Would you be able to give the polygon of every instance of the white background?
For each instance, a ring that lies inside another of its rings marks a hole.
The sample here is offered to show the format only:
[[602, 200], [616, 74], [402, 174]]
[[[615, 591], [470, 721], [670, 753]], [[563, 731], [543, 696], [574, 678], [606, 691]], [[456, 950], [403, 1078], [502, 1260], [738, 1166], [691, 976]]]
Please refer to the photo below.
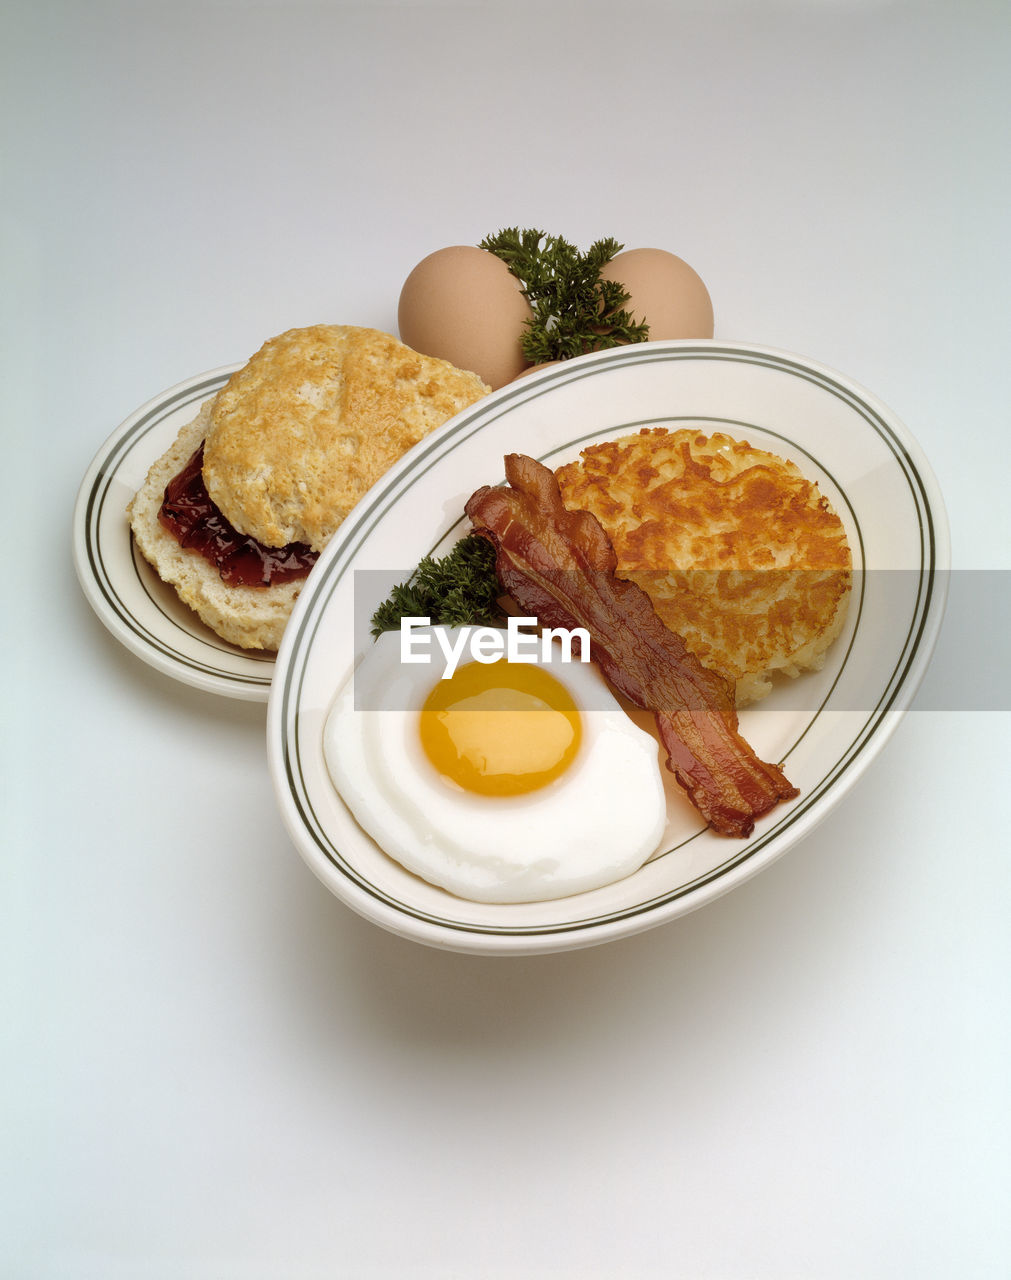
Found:
[[104, 438], [140, 403], [188, 375], [248, 357], [268, 335], [318, 321], [393, 327], [402, 279], [425, 253], [512, 225], [537, 226], [586, 246], [599, 236], [672, 249], [697, 267], [715, 299], [717, 335], [796, 351], [841, 370], [886, 400], [920, 440], [947, 498], [956, 568], [1008, 591], [1011, 11], [1005, 3], [614, 3], [169, 4], [9, 0], [2, 6], [3, 436], [5, 505], [3, 848], [0, 1274], [19, 1280], [527, 1277], [717, 1280], [995, 1279], [1009, 1275], [1009, 885], [1007, 633], [975, 616], [954, 617], [941, 660], [950, 693], [913, 711], [858, 786], [811, 837], [757, 879], [671, 926], [598, 949], [546, 957], [486, 959], [436, 952], [393, 937], [347, 911], [305, 869], [280, 827], [264, 757], [264, 708], [198, 694], [154, 672], [118, 646], [88, 609], [71, 569], [70, 518], [78, 483]]

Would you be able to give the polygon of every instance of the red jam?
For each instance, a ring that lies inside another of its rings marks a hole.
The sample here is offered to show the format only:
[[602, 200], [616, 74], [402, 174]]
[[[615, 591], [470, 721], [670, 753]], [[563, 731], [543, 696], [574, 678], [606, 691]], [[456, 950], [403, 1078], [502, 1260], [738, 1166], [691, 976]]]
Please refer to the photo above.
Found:
[[304, 543], [291, 543], [279, 548], [269, 547], [234, 529], [210, 498], [202, 477], [203, 447], [202, 442], [184, 468], [167, 486], [158, 519], [184, 548], [197, 552], [217, 568], [223, 581], [230, 586], [270, 586], [306, 576], [319, 556]]

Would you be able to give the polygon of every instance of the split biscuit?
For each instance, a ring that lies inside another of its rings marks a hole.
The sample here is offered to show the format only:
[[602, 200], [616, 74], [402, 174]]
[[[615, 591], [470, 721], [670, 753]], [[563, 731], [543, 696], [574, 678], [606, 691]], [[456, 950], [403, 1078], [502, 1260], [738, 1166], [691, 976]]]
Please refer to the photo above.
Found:
[[211, 500], [235, 530], [272, 549], [300, 542], [320, 553], [355, 504], [407, 450], [443, 423], [491, 390], [478, 376], [435, 358], [419, 354], [385, 333], [363, 327], [320, 325], [288, 331], [268, 341], [199, 412], [152, 468], [127, 510], [136, 546], [159, 574], [214, 632], [230, 643], [249, 649], [276, 650], [305, 578], [262, 586], [227, 585], [214, 565], [197, 551], [183, 548], [158, 519], [166, 488], [204, 442], [202, 477]]
[[222, 639], [245, 649], [276, 650], [292, 608], [304, 583], [302, 578], [267, 587], [226, 585], [215, 566], [197, 552], [181, 546], [173, 534], [161, 525], [159, 514], [167, 484], [183, 469], [204, 438], [210, 422], [209, 401], [192, 421], [183, 427], [170, 448], [152, 465], [143, 484], [128, 506], [127, 512], [136, 546], [164, 582], [172, 586], [183, 603]]

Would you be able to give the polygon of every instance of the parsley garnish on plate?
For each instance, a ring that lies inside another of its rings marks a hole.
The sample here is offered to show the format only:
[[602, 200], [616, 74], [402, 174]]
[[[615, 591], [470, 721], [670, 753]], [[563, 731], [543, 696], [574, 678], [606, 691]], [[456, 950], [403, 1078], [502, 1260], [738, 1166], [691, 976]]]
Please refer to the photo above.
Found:
[[495, 549], [488, 539], [476, 534], [467, 534], [444, 557], [425, 556], [407, 580], [395, 586], [387, 599], [377, 609], [371, 618], [371, 633], [375, 638], [385, 631], [399, 629], [402, 617], [430, 617], [432, 625], [455, 626], [473, 625], [496, 626], [503, 622], [505, 614], [499, 603], [502, 590], [495, 572]]

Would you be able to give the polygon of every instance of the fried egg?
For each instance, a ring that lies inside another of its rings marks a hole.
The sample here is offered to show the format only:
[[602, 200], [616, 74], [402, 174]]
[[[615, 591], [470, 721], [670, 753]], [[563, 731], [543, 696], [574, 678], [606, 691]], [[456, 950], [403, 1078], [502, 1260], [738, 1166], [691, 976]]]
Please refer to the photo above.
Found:
[[[666, 803], [656, 740], [627, 717], [594, 665], [566, 659], [559, 646], [536, 662], [468, 657], [463, 633], [481, 629], [449, 628], [445, 649], [431, 645], [431, 661], [403, 663], [398, 632], [385, 632], [368, 651], [330, 709], [324, 732], [324, 754], [332, 781], [358, 823], [385, 852], [411, 872], [459, 897], [486, 903], [518, 903], [552, 899], [601, 887], [634, 872], [657, 850], [666, 826]], [[466, 654], [446, 680], [444, 651], [462, 651]]]

